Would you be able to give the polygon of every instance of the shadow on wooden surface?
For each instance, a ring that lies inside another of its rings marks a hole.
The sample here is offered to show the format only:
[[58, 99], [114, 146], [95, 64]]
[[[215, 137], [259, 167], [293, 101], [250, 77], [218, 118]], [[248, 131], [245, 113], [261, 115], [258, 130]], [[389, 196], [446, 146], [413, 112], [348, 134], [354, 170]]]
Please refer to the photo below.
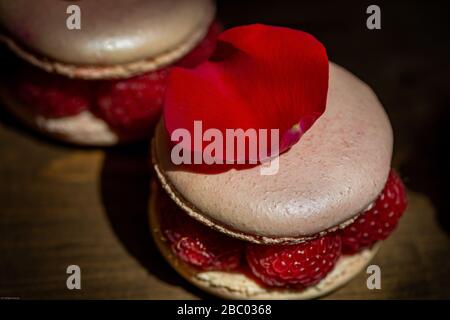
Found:
[[148, 211], [148, 206], [150, 191], [150, 183], [153, 174], [150, 167], [148, 142], [144, 142], [135, 145], [118, 147], [107, 150], [101, 175], [101, 193], [102, 201], [108, 219], [114, 232], [128, 252], [150, 273], [166, 283], [173, 285], [180, 285], [200, 298], [213, 298], [194, 287], [176, 273], [163, 258], [154, 244], [149, 230]]

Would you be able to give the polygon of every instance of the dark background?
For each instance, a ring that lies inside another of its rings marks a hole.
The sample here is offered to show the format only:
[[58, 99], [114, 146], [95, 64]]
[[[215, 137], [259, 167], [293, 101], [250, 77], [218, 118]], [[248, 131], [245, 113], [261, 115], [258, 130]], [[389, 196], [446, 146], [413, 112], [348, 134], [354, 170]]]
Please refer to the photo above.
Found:
[[[389, 114], [395, 133], [394, 167], [400, 172], [408, 188], [410, 205], [397, 231], [384, 245], [374, 261], [382, 270], [382, 291], [368, 291], [365, 285], [366, 276], [362, 274], [342, 289], [328, 296], [335, 299], [424, 298], [450, 298], [449, 179], [450, 162], [447, 130], [449, 126], [450, 48], [448, 33], [450, 26], [449, 12], [443, 1], [393, 1], [383, 2], [345, 1], [223, 1], [218, 4], [218, 16], [226, 27], [252, 23], [262, 23], [294, 27], [312, 33], [326, 46], [330, 60], [342, 65], [368, 83], [376, 92]], [[9, 115], [0, 109], [0, 297], [41, 298], [183, 298], [208, 297], [182, 280], [163, 260], [152, 244], [147, 227], [148, 172], [147, 143], [101, 150], [74, 148], [48, 140], [25, 128]], [[68, 291], [65, 286], [65, 268], [72, 263], [82, 267], [82, 291]], [[369, 4], [379, 4], [382, 15], [382, 30], [366, 29], [366, 9]], [[4, 69], [9, 64], [9, 56], [3, 52], [0, 57]]]

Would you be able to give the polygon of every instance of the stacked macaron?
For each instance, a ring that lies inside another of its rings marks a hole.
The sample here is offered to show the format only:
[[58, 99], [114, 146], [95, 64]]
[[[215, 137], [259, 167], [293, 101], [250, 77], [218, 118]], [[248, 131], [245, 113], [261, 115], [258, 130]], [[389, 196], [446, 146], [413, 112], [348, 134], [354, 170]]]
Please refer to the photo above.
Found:
[[[1, 41], [22, 59], [13, 75], [3, 76], [0, 91], [4, 106], [28, 124], [44, 133], [68, 142], [83, 145], [111, 145], [148, 136], [159, 118], [164, 103], [163, 121], [157, 126], [152, 145], [152, 162], [160, 184], [153, 180], [150, 213], [152, 234], [159, 249], [172, 266], [189, 281], [209, 292], [226, 298], [312, 298], [325, 294], [347, 282], [367, 265], [378, 249], [379, 243], [392, 233], [406, 207], [406, 194], [401, 180], [391, 168], [393, 136], [389, 120], [380, 103], [370, 88], [343, 68], [329, 62], [323, 46], [310, 35], [294, 30], [257, 25], [231, 29], [221, 34], [215, 50], [220, 27], [214, 22], [215, 8], [210, 0], [173, 0], [169, 1], [129, 0], [76, 1], [82, 12], [81, 30], [69, 30], [65, 25], [68, 3], [63, 1], [0, 0]], [[280, 129], [279, 170], [275, 175], [261, 175], [262, 158], [256, 158], [258, 164], [242, 167], [213, 165], [213, 170], [173, 164], [171, 133], [181, 128], [191, 132], [193, 122], [199, 120], [217, 132], [224, 132], [227, 128]]]
[[[0, 40], [23, 60], [12, 75], [2, 76], [1, 94], [4, 106], [24, 121], [44, 133], [68, 142], [83, 145], [112, 145], [119, 142], [142, 138], [149, 135], [160, 114], [169, 68], [174, 65], [192, 67], [207, 59], [214, 49], [215, 38], [221, 27], [214, 21], [215, 7], [211, 0], [174, 0], [170, 1], [128, 0], [111, 1], [107, 0], [70, 2], [49, 0], [35, 1], [20, 0], [14, 1], [0, 0]], [[68, 18], [67, 7], [75, 3], [80, 9], [80, 29], [70, 29], [65, 25]]]
[[[150, 215], [151, 230], [158, 248], [171, 265], [184, 277], [200, 288], [219, 296], [229, 298], [293, 298], [314, 298], [342, 286], [365, 267], [378, 250], [380, 241], [386, 239], [395, 228], [406, 207], [406, 193], [401, 180], [391, 168], [393, 137], [390, 122], [380, 102], [368, 86], [343, 68], [329, 62], [320, 43], [312, 37], [293, 30], [256, 25], [228, 30], [219, 36], [217, 51], [209, 62], [190, 70], [173, 70], [164, 112], [164, 120], [158, 125], [152, 145], [153, 165], [160, 183], [153, 181]], [[270, 122], [275, 128], [282, 119], [290, 119], [293, 129], [301, 128], [302, 119], [291, 116], [309, 108], [308, 104], [317, 103], [320, 116], [303, 130], [301, 138], [290, 142], [287, 150], [279, 155], [279, 172], [273, 175], [261, 175], [261, 165], [242, 168], [228, 168], [213, 173], [173, 163], [171, 129], [190, 126], [186, 119], [205, 119], [206, 123], [224, 118], [239, 121], [247, 115], [254, 100], [263, 105], [249, 120], [254, 124]], [[179, 82], [188, 79], [193, 84], [186, 102], [177, 98]], [[202, 83], [205, 77], [209, 77], [211, 97], [204, 91], [199, 99], [194, 98], [196, 81]], [[225, 106], [223, 102], [231, 103], [239, 101], [240, 119], [231, 105]], [[202, 116], [194, 111], [208, 108], [209, 113]], [[268, 80], [260, 78], [260, 72], [270, 72]], [[328, 83], [328, 90], [317, 90], [323, 82]], [[179, 105], [175, 126], [172, 111]], [[273, 57], [283, 57], [283, 61], [272, 61]], [[319, 95], [315, 100], [307, 95]], [[238, 60], [239, 69], [233, 69]], [[327, 104], [323, 112], [321, 103]], [[254, 95], [266, 95], [263, 99]], [[228, 108], [221, 111], [217, 106]]]

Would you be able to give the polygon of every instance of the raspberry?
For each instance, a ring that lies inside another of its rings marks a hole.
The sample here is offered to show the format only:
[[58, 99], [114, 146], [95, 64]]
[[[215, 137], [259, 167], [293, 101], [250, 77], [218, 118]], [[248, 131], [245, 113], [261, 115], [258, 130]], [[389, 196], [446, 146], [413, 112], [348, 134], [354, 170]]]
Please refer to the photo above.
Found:
[[381, 194], [372, 207], [361, 215], [351, 224], [342, 230], [343, 252], [347, 254], [355, 253], [365, 248], [373, 245], [377, 241], [386, 239], [393, 231], [396, 227], [400, 218], [405, 210], [407, 205], [406, 193], [403, 183], [394, 170], [391, 170], [385, 186]]
[[57, 118], [71, 116], [78, 114], [83, 111], [90, 108], [92, 99], [91, 83], [81, 80], [70, 79], [57, 75], [51, 74], [29, 67], [23, 67], [18, 73], [16, 80], [16, 87], [18, 98], [24, 102], [28, 108], [31, 108], [34, 113], [50, 118]]
[[98, 110], [98, 115], [102, 118], [113, 128], [120, 132], [130, 135], [144, 135], [150, 132], [152, 126], [157, 120], [161, 112], [164, 94], [165, 93], [168, 70], [164, 69], [153, 72], [123, 80], [105, 81], [99, 87], [96, 98]]
[[267, 285], [277, 287], [283, 287], [302, 288], [316, 284], [328, 274], [333, 268], [341, 253], [341, 237], [334, 233], [316, 239], [293, 245], [256, 245], [252, 244], [247, 246], [246, 255], [248, 264], [253, 274]]
[[244, 247], [242, 242], [233, 238], [228, 237], [207, 227], [191, 218], [174, 204], [166, 195], [159, 202], [159, 208], [162, 233], [169, 243], [172, 251], [176, 256], [185, 262], [203, 270], [222, 270], [226, 271], [235, 269], [240, 266]]
[[[105, 81], [101, 84], [96, 97], [98, 115], [106, 121], [109, 125], [120, 133], [132, 136], [140, 136], [149, 134], [152, 127], [159, 117], [161, 112], [170, 68], [159, 70], [128, 79], [112, 81]], [[188, 67], [192, 67], [208, 59], [214, 50], [216, 39], [221, 29], [219, 23], [213, 23], [211, 26], [207, 35], [200, 44], [184, 57], [177, 65]]]
[[189, 68], [194, 67], [203, 62], [209, 59], [215, 50], [217, 38], [223, 29], [221, 24], [216, 21], [211, 24], [207, 34], [200, 44], [196, 47], [189, 53], [180, 60], [177, 64], [179, 66]]

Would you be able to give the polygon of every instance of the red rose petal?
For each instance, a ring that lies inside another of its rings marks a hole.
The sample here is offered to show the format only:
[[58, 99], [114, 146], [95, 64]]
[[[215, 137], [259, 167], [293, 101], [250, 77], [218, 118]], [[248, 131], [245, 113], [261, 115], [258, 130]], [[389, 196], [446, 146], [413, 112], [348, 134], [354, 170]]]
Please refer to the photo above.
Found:
[[[201, 120], [203, 132], [211, 128], [219, 129], [224, 138], [226, 129], [279, 129], [279, 154], [294, 145], [325, 110], [328, 86], [328, 60], [324, 46], [312, 36], [304, 32], [281, 27], [273, 27], [258, 24], [230, 29], [219, 35], [216, 51], [210, 60], [192, 69], [174, 68], [171, 73], [164, 108], [164, 119], [166, 128], [170, 136], [176, 129], [185, 128], [194, 136], [194, 121]], [[200, 147], [191, 143], [191, 153], [202, 152], [209, 142], [203, 142]], [[244, 158], [249, 161], [248, 147], [245, 155], [235, 155], [234, 159]], [[258, 156], [258, 161], [265, 160]], [[224, 161], [227, 155], [222, 155]]]

